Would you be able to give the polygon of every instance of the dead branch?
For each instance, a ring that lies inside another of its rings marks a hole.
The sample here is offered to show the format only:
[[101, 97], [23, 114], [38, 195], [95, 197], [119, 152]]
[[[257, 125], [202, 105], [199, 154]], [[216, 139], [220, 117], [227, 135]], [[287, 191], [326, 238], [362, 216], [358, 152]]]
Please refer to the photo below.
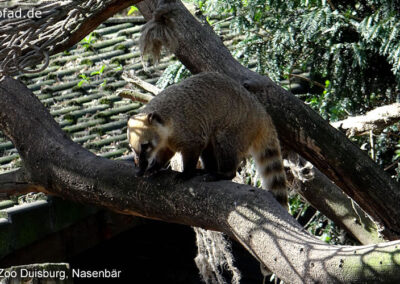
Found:
[[123, 98], [126, 98], [131, 100], [140, 102], [145, 103], [149, 102], [149, 101], [154, 97], [146, 94], [145, 94], [129, 89], [123, 89], [117, 91], [117, 95]]
[[290, 74], [289, 73], [289, 78], [298, 78], [302, 80], [306, 81], [313, 85], [317, 86], [323, 89], [325, 89], [325, 85], [322, 84], [316, 81], [310, 79], [310, 78], [297, 74], [292, 74], [294, 73]]
[[392, 125], [400, 120], [400, 103], [394, 103], [394, 104], [382, 106], [368, 112], [364, 115], [350, 117], [344, 120], [332, 123], [332, 126], [346, 132], [346, 135], [350, 137], [355, 136], [369, 135], [371, 131], [376, 134], [380, 133], [387, 127]]
[[156, 95], [161, 92], [161, 89], [160, 89], [154, 85], [151, 84], [141, 79], [133, 74], [133, 72], [128, 72], [130, 73], [124, 72], [122, 76], [123, 79], [128, 82], [134, 84], [134, 85], [139, 87], [146, 91], [151, 93], [154, 95]]

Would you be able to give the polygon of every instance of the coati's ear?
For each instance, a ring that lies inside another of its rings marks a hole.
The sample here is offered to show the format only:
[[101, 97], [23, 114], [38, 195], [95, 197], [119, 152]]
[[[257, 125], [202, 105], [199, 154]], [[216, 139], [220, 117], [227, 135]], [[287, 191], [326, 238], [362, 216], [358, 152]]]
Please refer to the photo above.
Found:
[[148, 114], [147, 119], [149, 124], [154, 124], [155, 122], [161, 124], [163, 124], [163, 120], [160, 115], [156, 112], [153, 112]]

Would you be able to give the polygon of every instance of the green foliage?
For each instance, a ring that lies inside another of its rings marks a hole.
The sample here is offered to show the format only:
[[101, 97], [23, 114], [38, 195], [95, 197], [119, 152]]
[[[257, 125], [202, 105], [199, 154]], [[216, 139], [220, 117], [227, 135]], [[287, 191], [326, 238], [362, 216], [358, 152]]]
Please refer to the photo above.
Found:
[[135, 13], [136, 12], [138, 12], [138, 8], [135, 6], [131, 6], [127, 14], [129, 16]]
[[78, 82], [77, 86], [79, 87], [83, 87], [81, 86], [86, 83], [89, 84], [90, 84], [90, 78], [84, 74], [80, 74], [79, 77], [82, 79]]
[[400, 181], [400, 136], [398, 123], [387, 128], [380, 134], [375, 138], [377, 162], [398, 181]]
[[299, 223], [303, 225], [306, 230], [310, 233], [316, 236], [327, 243], [332, 244], [340, 244], [353, 245], [355, 244], [354, 240], [345, 237], [344, 232], [340, 229], [330, 220], [325, 216], [313, 208], [306, 202], [303, 199], [300, 195], [296, 194], [289, 197], [290, 213]]
[[93, 50], [93, 45], [95, 41], [95, 37], [94, 37], [93, 33], [91, 33], [87, 36], [82, 40], [81, 40], [80, 44], [83, 46], [86, 51], [91, 50]]
[[396, 146], [397, 150], [395, 151], [395, 155], [396, 154], [394, 158], [395, 160], [399, 160], [400, 158], [400, 140], [399, 142]]
[[350, 108], [351, 102], [349, 98], [340, 98], [334, 95], [334, 93], [331, 82], [327, 79], [325, 82], [325, 88], [322, 94], [318, 94], [314, 95], [310, 94], [306, 100], [306, 101], [310, 106], [319, 111], [322, 117], [326, 119], [330, 119], [332, 121], [340, 120], [342, 118], [347, 115], [346, 110]]
[[[90, 73], [90, 75], [83, 74], [83, 73], [78, 76], [82, 79], [78, 82], [77, 87], [80, 88], [81, 88], [84, 83], [89, 84], [91, 83], [91, 79], [96, 79], [96, 80], [100, 79], [104, 72], [106, 68], [106, 65], [102, 64], [99, 69]], [[106, 87], [106, 79], [104, 79], [102, 83], [101, 82], [100, 87]]]
[[[244, 64], [256, 61], [256, 71], [262, 74], [268, 74], [272, 79], [277, 81], [288, 76], [295, 69], [304, 71], [308, 70], [312, 79], [321, 83], [328, 79], [331, 83], [326, 94], [310, 94], [308, 98], [327, 119], [340, 119], [347, 113], [353, 114], [370, 109], [377, 105], [393, 102], [400, 86], [400, 14], [396, 12], [400, 5], [395, 1], [333, 1], [335, 2], [305, 0], [289, 1], [253, 1], [237, 0], [231, 1], [217, 0], [197, 1], [200, 8], [206, 15], [232, 14], [231, 30], [246, 37], [235, 45], [234, 56]], [[326, 99], [326, 106], [321, 107]]]
[[309, 204], [308, 204], [303, 201], [302, 201], [300, 196], [296, 194], [297, 195], [292, 196], [289, 198], [290, 210], [290, 214], [294, 216], [298, 216], [295, 218], [299, 219], [297, 218], [304, 216], [305, 213], [309, 207]]
[[100, 68], [99, 70], [91, 72], [90, 76], [91, 74], [91, 76], [98, 75], [102, 75], [105, 69], [106, 65], [103, 64]]
[[190, 72], [181, 62], [177, 62], [167, 67], [167, 68], [163, 73], [163, 74], [159, 79], [156, 84], [157, 88], [164, 89], [168, 86], [177, 83], [190, 76]]

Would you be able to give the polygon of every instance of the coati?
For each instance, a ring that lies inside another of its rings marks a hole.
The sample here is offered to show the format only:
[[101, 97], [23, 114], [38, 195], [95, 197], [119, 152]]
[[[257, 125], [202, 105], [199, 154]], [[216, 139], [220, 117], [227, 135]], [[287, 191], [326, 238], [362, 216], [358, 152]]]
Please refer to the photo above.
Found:
[[195, 174], [198, 161], [201, 157], [204, 169], [210, 175], [218, 179], [231, 179], [235, 176], [239, 163], [249, 155], [253, 156], [262, 179], [262, 187], [270, 191], [283, 206], [287, 209], [287, 201], [286, 178], [283, 166], [277, 133], [270, 117], [252, 94], [234, 80], [222, 74], [211, 72], [205, 72], [191, 77], [178, 84], [168, 87], [151, 100], [140, 112], [129, 119], [127, 132], [129, 143], [135, 154], [135, 160], [139, 167], [139, 175], [150, 174], [164, 167], [176, 152], [181, 152], [183, 163], [183, 172], [180, 177], [189, 178]]

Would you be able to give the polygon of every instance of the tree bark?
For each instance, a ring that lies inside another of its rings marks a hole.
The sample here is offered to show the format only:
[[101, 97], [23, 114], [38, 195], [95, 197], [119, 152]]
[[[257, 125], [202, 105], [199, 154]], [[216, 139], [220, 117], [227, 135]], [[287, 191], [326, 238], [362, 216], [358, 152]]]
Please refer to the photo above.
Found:
[[[400, 235], [400, 211], [398, 205], [400, 201], [400, 186], [383, 171], [342, 133], [331, 126], [315, 112], [294, 96], [273, 82], [268, 77], [260, 75], [240, 65], [231, 55], [220, 39], [207, 24], [201, 25], [185, 8], [179, 1], [180, 7], [173, 16], [177, 24], [175, 30], [178, 41], [178, 47], [175, 54], [182, 63], [193, 73], [208, 71], [215, 71], [224, 73], [243, 84], [256, 95], [273, 119], [281, 141], [285, 148], [291, 149], [298, 153], [314, 165], [360, 205], [363, 209], [377, 221], [383, 229], [382, 234], [389, 239], [397, 239]], [[150, 18], [157, 1], [153, 0], [140, 1], [137, 6], [146, 19]]]
[[[297, 177], [292, 174], [288, 174], [288, 179], [292, 184], [297, 193], [301, 195], [315, 208], [327, 217], [333, 221], [341, 228], [345, 230], [362, 244], [376, 244], [384, 241], [379, 232], [379, 228], [364, 211], [339, 188], [333, 183], [321, 172], [317, 168], [312, 168], [312, 177], [303, 179]], [[294, 156], [292, 153], [288, 155], [287, 160], [294, 165], [290, 165], [291, 173], [298, 170], [297, 168], [305, 165], [307, 162], [296, 154]]]
[[54, 194], [76, 201], [106, 207], [118, 212], [221, 231], [239, 241], [261, 261], [287, 283], [325, 283], [371, 281], [371, 282], [400, 280], [399, 251], [400, 241], [377, 245], [357, 247], [331, 246], [309, 235], [276, 201], [269, 192], [227, 181], [213, 182], [202, 182], [196, 178], [186, 182], [177, 184], [171, 171], [162, 172], [150, 178], [135, 177], [133, 163], [114, 161], [99, 157], [70, 140], [35, 96], [19, 81], [6, 77], [0, 83], [0, 128], [12, 141], [20, 153], [25, 170], [24, 181], [35, 186], [36, 190]]

